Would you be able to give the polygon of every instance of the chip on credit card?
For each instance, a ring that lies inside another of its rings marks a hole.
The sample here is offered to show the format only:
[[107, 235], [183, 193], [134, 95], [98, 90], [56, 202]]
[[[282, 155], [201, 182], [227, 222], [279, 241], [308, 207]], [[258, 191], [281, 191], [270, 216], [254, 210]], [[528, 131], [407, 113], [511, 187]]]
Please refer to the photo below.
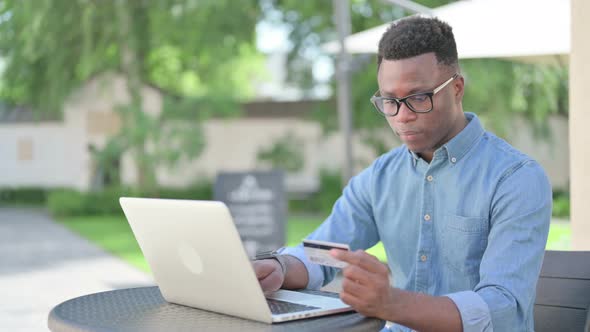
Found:
[[305, 253], [310, 261], [317, 264], [329, 266], [339, 268], [344, 268], [349, 264], [339, 260], [335, 258], [330, 255], [330, 250], [334, 249], [350, 251], [348, 244], [338, 243], [325, 241], [313, 240], [308, 240], [306, 239], [302, 241]]

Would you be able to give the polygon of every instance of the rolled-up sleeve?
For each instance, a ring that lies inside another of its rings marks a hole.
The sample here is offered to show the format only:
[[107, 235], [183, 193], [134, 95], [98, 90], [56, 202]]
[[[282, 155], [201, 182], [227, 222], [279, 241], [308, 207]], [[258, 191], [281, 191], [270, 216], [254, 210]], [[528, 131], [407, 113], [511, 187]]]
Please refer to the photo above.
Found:
[[543, 259], [550, 223], [552, 199], [550, 184], [544, 172], [535, 161], [527, 161], [508, 172], [498, 186], [494, 196], [491, 213], [488, 243], [480, 265], [480, 280], [473, 291], [460, 292], [446, 295], [454, 301], [461, 315], [464, 331], [533, 331], [532, 316], [537, 282]]
[[324, 283], [324, 275], [321, 267], [317, 264], [312, 263], [307, 257], [304, 252], [301, 244], [295, 247], [290, 247], [282, 248], [279, 252], [280, 254], [291, 255], [295, 257], [301, 261], [305, 266], [308, 272], [308, 282], [307, 289], [312, 289], [316, 290], [320, 288]]
[[448, 297], [455, 303], [460, 313], [464, 332], [478, 332], [483, 331], [488, 332], [493, 331], [491, 316], [489, 311], [488, 304], [484, 301], [480, 295], [473, 291], [464, 291], [445, 295]]

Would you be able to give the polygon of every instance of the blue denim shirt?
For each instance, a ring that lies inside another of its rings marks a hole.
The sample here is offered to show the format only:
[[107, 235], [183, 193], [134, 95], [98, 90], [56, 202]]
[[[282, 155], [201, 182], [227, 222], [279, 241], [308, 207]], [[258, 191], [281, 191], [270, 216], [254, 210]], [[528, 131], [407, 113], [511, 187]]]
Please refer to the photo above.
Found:
[[[456, 305], [460, 313], [464, 331], [533, 331], [533, 310], [536, 285], [541, 266], [549, 228], [552, 200], [551, 185], [539, 164], [489, 132], [484, 131], [477, 116], [471, 113], [465, 113], [469, 123], [459, 134], [435, 152], [432, 162], [428, 163], [402, 146], [379, 157], [372, 165], [350, 180], [341, 197], [336, 201], [331, 214], [308, 238], [349, 244], [352, 250], [369, 248], [379, 241], [383, 242], [393, 279], [393, 286], [410, 291], [449, 297]], [[316, 289], [333, 280], [336, 269], [310, 263], [300, 245], [293, 248], [284, 248], [281, 253], [297, 256], [305, 265], [309, 274], [308, 288]], [[407, 331], [405, 327], [393, 325], [391, 331]]]

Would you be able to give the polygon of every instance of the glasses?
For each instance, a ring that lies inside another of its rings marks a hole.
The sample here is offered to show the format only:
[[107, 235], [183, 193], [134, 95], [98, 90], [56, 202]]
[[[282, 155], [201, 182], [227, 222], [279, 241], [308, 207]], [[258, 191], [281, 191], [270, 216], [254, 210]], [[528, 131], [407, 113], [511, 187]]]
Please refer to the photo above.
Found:
[[430, 92], [425, 92], [413, 94], [403, 98], [381, 97], [378, 90], [370, 99], [371, 102], [380, 114], [391, 117], [396, 116], [398, 113], [402, 103], [404, 103], [412, 112], [419, 113], [427, 113], [432, 111], [433, 107], [433, 96], [435, 95], [456, 78], [460, 75], [456, 72], [453, 76]]

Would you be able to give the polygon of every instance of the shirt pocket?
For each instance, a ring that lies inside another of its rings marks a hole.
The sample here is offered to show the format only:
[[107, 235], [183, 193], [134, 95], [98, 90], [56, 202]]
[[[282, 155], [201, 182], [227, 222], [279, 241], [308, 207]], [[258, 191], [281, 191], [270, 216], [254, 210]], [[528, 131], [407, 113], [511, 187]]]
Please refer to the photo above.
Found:
[[487, 218], [477, 217], [466, 217], [453, 214], [445, 214], [442, 235], [443, 241], [441, 249], [445, 263], [451, 268], [469, 277], [474, 277], [478, 276], [480, 262], [487, 244], [488, 223]]

